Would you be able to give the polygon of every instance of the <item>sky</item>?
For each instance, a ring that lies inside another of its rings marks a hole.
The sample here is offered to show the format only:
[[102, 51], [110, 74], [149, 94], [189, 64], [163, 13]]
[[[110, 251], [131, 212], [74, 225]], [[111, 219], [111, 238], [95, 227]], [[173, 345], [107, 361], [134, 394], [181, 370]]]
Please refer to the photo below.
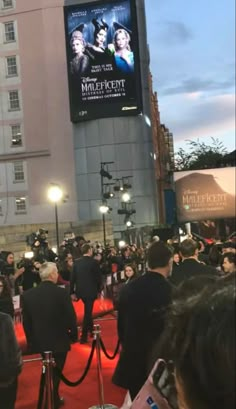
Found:
[[229, 152], [235, 149], [235, 0], [229, 0], [225, 2], [221, 0], [145, 0], [148, 38], [154, 87], [158, 94], [159, 108], [162, 122], [173, 132], [174, 138], [175, 152], [181, 147], [188, 149], [187, 140], [198, 140], [211, 144], [212, 138], [216, 138], [223, 143]]

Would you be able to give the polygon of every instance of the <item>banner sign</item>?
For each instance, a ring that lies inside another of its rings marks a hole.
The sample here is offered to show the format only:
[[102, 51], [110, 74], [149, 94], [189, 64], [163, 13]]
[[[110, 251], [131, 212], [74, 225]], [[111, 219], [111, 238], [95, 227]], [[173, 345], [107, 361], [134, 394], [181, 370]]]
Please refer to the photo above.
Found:
[[179, 222], [186, 222], [211, 219], [235, 217], [235, 208], [236, 204], [235, 199], [235, 167], [229, 167], [225, 168], [179, 172], [174, 173], [174, 177], [176, 194], [177, 216]]
[[105, 117], [113, 117], [127, 115], [136, 115], [141, 113], [141, 88], [137, 24], [135, 0], [105, 0], [95, 2], [64, 7], [65, 27], [70, 104], [71, 120], [75, 122]]

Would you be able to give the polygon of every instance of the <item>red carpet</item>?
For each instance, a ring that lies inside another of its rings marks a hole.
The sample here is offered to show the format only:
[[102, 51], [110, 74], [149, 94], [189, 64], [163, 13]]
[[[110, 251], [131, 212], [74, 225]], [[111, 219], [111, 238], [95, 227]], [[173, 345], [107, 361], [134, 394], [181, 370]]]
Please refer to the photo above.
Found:
[[[72, 388], [61, 383], [60, 389], [60, 393], [65, 399], [65, 404], [62, 408], [69, 409], [87, 409], [92, 406], [99, 403], [97, 374], [96, 361], [96, 357], [94, 357], [91, 367], [87, 376], [81, 385]], [[25, 363], [23, 369], [22, 373], [19, 378], [17, 401], [15, 409], [36, 409], [38, 396], [39, 383], [41, 372], [41, 366], [40, 362], [33, 362], [31, 363]], [[67, 357], [67, 361], [63, 373], [70, 381], [77, 381], [82, 374], [86, 365], [91, 347], [91, 341], [89, 345], [74, 344]], [[102, 360], [104, 384], [105, 403], [112, 403], [120, 407], [124, 399], [125, 391], [113, 385], [111, 379], [118, 357], [112, 361], [108, 360], [102, 353]], [[116, 319], [110, 320], [99, 321], [101, 328], [101, 336], [107, 350], [111, 355], [114, 351], [117, 343], [116, 323]], [[24, 356], [24, 359], [31, 358]], [[18, 334], [19, 325], [17, 331]]]

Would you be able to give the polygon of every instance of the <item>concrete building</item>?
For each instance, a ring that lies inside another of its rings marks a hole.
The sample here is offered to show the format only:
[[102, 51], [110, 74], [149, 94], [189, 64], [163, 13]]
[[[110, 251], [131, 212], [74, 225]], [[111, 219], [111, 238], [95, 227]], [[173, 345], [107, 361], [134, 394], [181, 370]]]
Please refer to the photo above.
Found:
[[[151, 113], [149, 75], [149, 54], [147, 45], [144, 0], [136, 0], [137, 7], [141, 68], [143, 103], [143, 115], [133, 117], [102, 119], [74, 124], [70, 123], [63, 6], [84, 1], [42, 0], [0, 0], [0, 226], [24, 224], [51, 223], [54, 217], [53, 207], [47, 200], [47, 190], [51, 183], [60, 184], [68, 200], [59, 206], [59, 221], [78, 223], [100, 219], [99, 209], [100, 199], [100, 163], [108, 161], [115, 162], [108, 168], [113, 177], [131, 176], [132, 190], [132, 200], [135, 204], [136, 212], [135, 221], [137, 226], [154, 225], [159, 221], [154, 167], [154, 151], [150, 121]], [[109, 201], [113, 210], [110, 216], [115, 233], [124, 229], [124, 217], [118, 215], [117, 211], [120, 206], [120, 197]]]

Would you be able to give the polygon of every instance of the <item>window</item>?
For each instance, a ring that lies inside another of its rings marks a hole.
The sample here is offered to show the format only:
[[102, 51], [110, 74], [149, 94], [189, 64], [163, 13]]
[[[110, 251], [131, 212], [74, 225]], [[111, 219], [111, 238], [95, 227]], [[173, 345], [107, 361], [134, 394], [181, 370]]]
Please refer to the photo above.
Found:
[[18, 90], [13, 90], [15, 91], [9, 91], [9, 109], [12, 110], [18, 110], [20, 109], [20, 105], [19, 96]]
[[13, 147], [17, 147], [22, 146], [22, 141], [21, 126], [19, 125], [12, 125], [11, 128], [11, 146]]
[[25, 213], [26, 211], [26, 198], [24, 197], [18, 197], [15, 199], [15, 203], [16, 213]]
[[16, 56], [8, 56], [10, 57], [6, 57], [7, 69], [7, 76], [16, 76], [18, 75], [17, 68], [17, 63]]
[[4, 23], [5, 31], [5, 42], [14, 42], [16, 39], [15, 35], [14, 22], [10, 21], [12, 22], [8, 22]]
[[13, 164], [14, 170], [14, 182], [20, 182], [24, 181], [25, 177], [24, 176], [24, 171], [23, 162], [16, 162]]
[[12, 8], [13, 6], [13, 0], [2, 0], [2, 8], [4, 9], [8, 8]]

